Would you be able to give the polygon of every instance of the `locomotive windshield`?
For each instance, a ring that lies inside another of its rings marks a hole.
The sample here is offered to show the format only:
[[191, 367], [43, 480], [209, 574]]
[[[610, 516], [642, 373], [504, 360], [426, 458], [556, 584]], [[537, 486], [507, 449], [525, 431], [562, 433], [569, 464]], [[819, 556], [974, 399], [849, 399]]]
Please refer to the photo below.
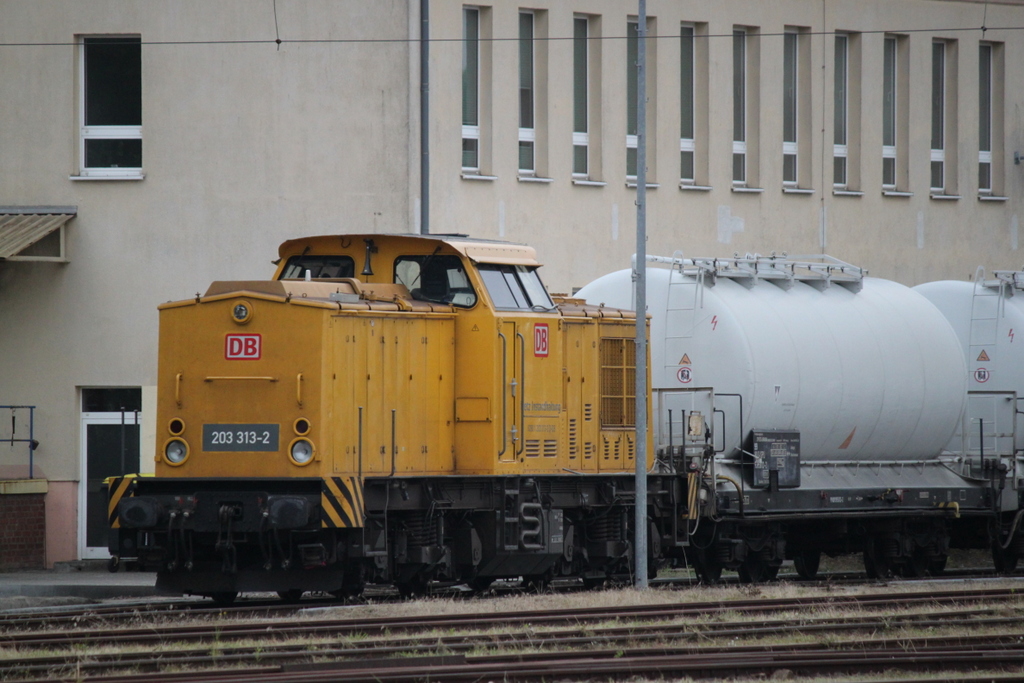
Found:
[[476, 304], [477, 296], [464, 269], [460, 257], [448, 255], [411, 255], [398, 257], [395, 262], [395, 283], [402, 284], [408, 288], [413, 299], [448, 304], [468, 308]]
[[281, 279], [303, 279], [308, 270], [312, 279], [327, 279], [350, 278], [354, 277], [355, 268], [353, 259], [349, 256], [337, 255], [297, 255], [289, 258], [281, 275]]
[[536, 267], [513, 265], [479, 264], [479, 271], [496, 308], [501, 309], [536, 310], [552, 310], [554, 306], [538, 275]]

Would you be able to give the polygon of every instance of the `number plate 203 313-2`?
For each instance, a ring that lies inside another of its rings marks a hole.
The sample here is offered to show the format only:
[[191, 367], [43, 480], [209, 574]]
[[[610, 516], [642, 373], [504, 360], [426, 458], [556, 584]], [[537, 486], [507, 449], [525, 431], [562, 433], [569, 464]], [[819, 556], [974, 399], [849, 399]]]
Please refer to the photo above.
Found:
[[279, 424], [203, 424], [203, 451], [212, 451], [235, 452], [244, 451], [279, 451]]

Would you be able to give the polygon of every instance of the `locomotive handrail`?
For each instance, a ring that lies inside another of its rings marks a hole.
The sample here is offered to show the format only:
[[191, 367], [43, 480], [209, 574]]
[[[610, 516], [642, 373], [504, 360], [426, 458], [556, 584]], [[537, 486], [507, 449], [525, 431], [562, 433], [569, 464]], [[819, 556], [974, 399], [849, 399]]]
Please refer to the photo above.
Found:
[[209, 376], [204, 379], [205, 382], [209, 382], [225, 380], [231, 381], [236, 380], [260, 380], [274, 382], [280, 381], [277, 377], [265, 376]]
[[507, 449], [507, 385], [508, 381], [507, 368], [507, 340], [504, 334], [499, 330], [498, 335], [502, 342], [502, 447], [498, 454], [499, 458], [504, 455]]
[[298, 406], [301, 407], [303, 406], [302, 395], [302, 383], [304, 378], [302, 373], [298, 373], [297, 378], [296, 394]]
[[[516, 335], [520, 342], [520, 403], [520, 422], [525, 423], [525, 368], [526, 364], [525, 345], [525, 338], [523, 334], [517, 330]], [[522, 423], [523, 434], [519, 441], [519, 448], [516, 452], [516, 456], [520, 456], [524, 452], [526, 439], [525, 428], [525, 424]]]

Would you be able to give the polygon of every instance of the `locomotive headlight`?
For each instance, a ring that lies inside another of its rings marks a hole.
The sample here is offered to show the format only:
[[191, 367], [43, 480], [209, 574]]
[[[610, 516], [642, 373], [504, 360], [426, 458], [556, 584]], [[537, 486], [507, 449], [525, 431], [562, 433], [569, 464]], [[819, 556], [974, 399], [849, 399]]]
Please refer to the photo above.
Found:
[[292, 441], [289, 451], [292, 462], [298, 465], [303, 466], [309, 464], [313, 459], [315, 452], [314, 446], [309, 440], [302, 438], [298, 438]]
[[237, 324], [245, 324], [251, 320], [253, 312], [252, 303], [242, 300], [235, 303], [232, 309], [232, 317]]
[[189, 449], [188, 444], [182, 439], [178, 438], [174, 438], [167, 441], [164, 448], [164, 455], [167, 462], [173, 466], [178, 466], [184, 463], [189, 454]]

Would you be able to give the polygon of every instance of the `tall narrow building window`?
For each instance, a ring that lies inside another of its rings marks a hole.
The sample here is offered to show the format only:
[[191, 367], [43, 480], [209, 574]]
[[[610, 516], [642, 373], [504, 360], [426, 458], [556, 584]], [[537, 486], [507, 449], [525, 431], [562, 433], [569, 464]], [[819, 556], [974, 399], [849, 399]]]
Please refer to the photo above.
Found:
[[796, 186], [798, 182], [798, 54], [799, 47], [798, 35], [794, 32], [787, 31], [784, 35], [783, 88], [783, 184], [789, 186]]
[[81, 82], [81, 109], [80, 142], [81, 175], [94, 177], [140, 177], [142, 169], [142, 124], [141, 37], [83, 37], [80, 44]]
[[897, 37], [886, 36], [884, 40], [883, 69], [883, 117], [882, 184], [884, 189], [896, 189], [897, 179]]
[[627, 24], [627, 79], [626, 105], [627, 117], [626, 144], [626, 178], [635, 179], [637, 175], [638, 111], [638, 73], [637, 68], [639, 49], [639, 37], [638, 22], [630, 20]]
[[979, 129], [978, 182], [979, 194], [991, 194], [993, 186], [992, 176], [993, 124], [993, 46], [989, 44], [980, 44], [979, 49]]
[[589, 32], [588, 18], [583, 17], [574, 17], [573, 50], [573, 175], [586, 178], [589, 173], [589, 48], [588, 44]]
[[462, 169], [468, 171], [478, 171], [480, 166], [480, 13], [478, 8], [464, 7], [463, 12], [462, 95]]
[[946, 75], [946, 46], [944, 42], [937, 41], [932, 43], [931, 102], [931, 142], [930, 165], [930, 189], [935, 192], [942, 192], [945, 187], [945, 147]]
[[534, 13], [523, 11], [519, 15], [519, 171], [530, 175], [536, 171], [535, 149], [536, 145], [535, 120], [534, 25]]
[[747, 33], [745, 29], [734, 29], [732, 45], [733, 57], [733, 167], [732, 179], [734, 184], [745, 184], [747, 179], [746, 159], [747, 153], [746, 107], [747, 103]]
[[680, 178], [683, 183], [690, 184], [695, 183], [695, 119], [696, 115], [695, 90], [695, 59], [694, 26], [682, 25], [681, 30], [680, 98]]
[[837, 188], [845, 190], [848, 186], [848, 158], [849, 152], [848, 145], [849, 101], [849, 38], [843, 34], [836, 34], [834, 42], [834, 86], [833, 185]]

